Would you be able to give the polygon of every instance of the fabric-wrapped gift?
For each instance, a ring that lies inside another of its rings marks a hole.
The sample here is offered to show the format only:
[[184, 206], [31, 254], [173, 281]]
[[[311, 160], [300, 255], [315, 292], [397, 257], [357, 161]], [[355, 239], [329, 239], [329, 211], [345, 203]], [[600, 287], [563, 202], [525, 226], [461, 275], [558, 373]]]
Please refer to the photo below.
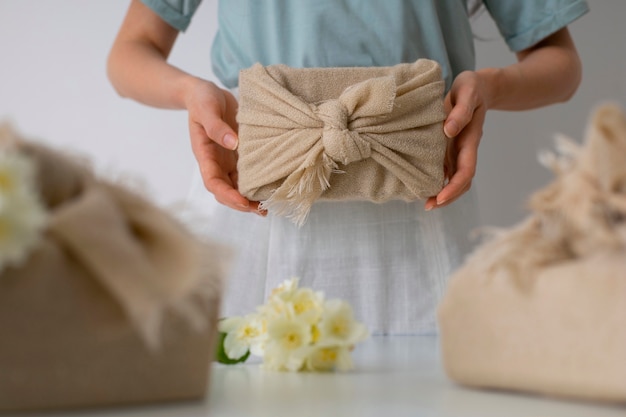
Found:
[[[39, 237], [27, 255], [12, 258], [5, 241], [14, 226], [19, 226], [17, 216], [14, 223], [0, 217], [1, 252], [0, 297], [0, 411], [84, 407], [203, 398], [207, 390], [210, 361], [213, 357], [222, 283], [224, 249], [198, 239], [185, 230], [172, 216], [125, 187], [98, 179], [85, 164], [42, 146], [19, 139], [6, 126], [0, 133], [1, 152], [12, 152], [31, 162], [34, 168], [33, 179], [47, 216]], [[7, 172], [0, 174], [0, 191], [9, 193], [15, 182]]]
[[296, 223], [302, 224], [315, 200], [364, 200], [379, 202], [395, 199], [408, 201], [427, 198], [437, 194], [444, 185], [444, 162], [448, 141], [443, 132], [444, 111], [443, 100], [445, 86], [439, 65], [434, 61], [423, 59], [416, 62], [387, 67], [312, 68], [295, 69], [282, 65], [263, 66], [258, 64], [241, 71], [239, 83], [240, 100], [237, 120], [239, 124], [238, 190], [249, 199], [262, 202], [262, 207], [281, 215], [291, 216]]
[[626, 402], [626, 119], [619, 106], [605, 105], [598, 109], [591, 120], [585, 146], [581, 147], [565, 140], [560, 141], [562, 157], [546, 156], [545, 160], [557, 172], [557, 179], [531, 198], [532, 215], [517, 227], [499, 233], [477, 250], [453, 276], [439, 311], [443, 359], [448, 375], [458, 382], [472, 386], [527, 391], [541, 394], [602, 401]]

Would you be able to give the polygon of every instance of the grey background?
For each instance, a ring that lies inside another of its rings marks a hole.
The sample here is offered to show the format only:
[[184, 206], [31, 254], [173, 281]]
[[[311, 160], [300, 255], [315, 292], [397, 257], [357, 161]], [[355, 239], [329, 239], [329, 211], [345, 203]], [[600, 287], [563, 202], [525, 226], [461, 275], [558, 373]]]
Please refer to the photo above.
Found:
[[[127, 0], [0, 0], [0, 119], [8, 120], [25, 135], [88, 157], [99, 170], [107, 175], [141, 184], [152, 198], [161, 204], [169, 206], [184, 199], [196, 166], [188, 144], [186, 112], [153, 109], [118, 97], [106, 79], [105, 68], [106, 56], [128, 6]], [[561, 132], [581, 142], [589, 113], [599, 102], [610, 100], [626, 104], [626, 29], [623, 20], [626, 15], [626, 2], [622, 0], [588, 0], [592, 11], [570, 27], [584, 65], [583, 82], [576, 96], [567, 103], [527, 112], [489, 112], [479, 155], [478, 171], [474, 184], [477, 190], [483, 225], [509, 226], [525, 217], [525, 203], [530, 193], [548, 182], [552, 175], [537, 162], [538, 151], [552, 148], [554, 135]], [[215, 81], [210, 71], [209, 49], [216, 27], [216, 0], [205, 0], [187, 33], [180, 36], [171, 57], [172, 62], [186, 70]], [[515, 58], [500, 38], [488, 15], [484, 14], [474, 22], [478, 67], [499, 66], [514, 62]]]

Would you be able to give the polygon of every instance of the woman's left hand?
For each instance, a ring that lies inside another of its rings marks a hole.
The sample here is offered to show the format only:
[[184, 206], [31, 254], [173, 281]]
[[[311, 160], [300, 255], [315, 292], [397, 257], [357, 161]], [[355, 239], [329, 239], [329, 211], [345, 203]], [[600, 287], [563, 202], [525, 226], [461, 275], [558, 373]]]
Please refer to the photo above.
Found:
[[454, 81], [444, 101], [445, 110], [448, 115], [444, 123], [444, 132], [446, 136], [452, 139], [447, 151], [445, 167], [445, 174], [448, 182], [438, 195], [429, 198], [425, 204], [425, 209], [429, 210], [445, 206], [453, 202], [470, 189], [476, 170], [478, 150], [483, 131], [483, 126], [488, 105], [487, 101], [488, 89], [479, 73], [472, 71], [466, 71], [459, 74]]
[[444, 133], [452, 139], [449, 149], [445, 166], [448, 182], [438, 195], [428, 199], [424, 206], [428, 210], [449, 204], [457, 199], [470, 188], [476, 169], [478, 148], [482, 134], [486, 111], [490, 109], [509, 110], [527, 110], [569, 100], [575, 92], [581, 80], [581, 62], [568, 30], [566, 26], [532, 46], [516, 53], [518, 62], [502, 68], [484, 68], [477, 71], [466, 71], [459, 74], [454, 81], [445, 99], [445, 109], [448, 115], [444, 125]]

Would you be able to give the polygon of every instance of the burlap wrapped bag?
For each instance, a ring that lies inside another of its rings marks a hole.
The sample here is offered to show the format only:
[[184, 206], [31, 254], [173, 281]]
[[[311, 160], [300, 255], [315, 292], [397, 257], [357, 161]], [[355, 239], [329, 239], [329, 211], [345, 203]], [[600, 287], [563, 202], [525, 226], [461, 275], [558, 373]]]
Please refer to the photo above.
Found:
[[262, 206], [276, 214], [289, 216], [302, 225], [312, 204], [318, 200], [364, 200], [379, 202], [395, 199], [408, 201], [426, 198], [437, 194], [444, 185], [444, 161], [448, 141], [443, 132], [444, 111], [443, 100], [445, 86], [439, 65], [434, 61], [422, 59], [414, 63], [385, 67], [339, 68], [291, 68], [284, 65], [261, 66], [257, 64], [240, 72], [238, 120], [239, 125], [238, 190], [249, 199], [262, 202]]
[[127, 188], [96, 178], [87, 166], [40, 145], [19, 139], [5, 127], [0, 134], [0, 147], [22, 153], [36, 163], [38, 188], [48, 213], [47, 224], [37, 245], [21, 265], [4, 268], [0, 277], [0, 411], [95, 406], [201, 398], [206, 394], [210, 362], [216, 342], [216, 326], [224, 269], [222, 248], [199, 240], [188, 232], [168, 214]]
[[453, 379], [468, 386], [518, 390], [550, 395], [592, 400], [626, 402], [626, 117], [617, 105], [604, 105], [596, 111], [590, 122], [585, 146], [581, 148], [566, 140], [561, 141], [562, 156], [545, 158], [557, 174], [556, 181], [534, 194], [531, 200], [532, 216], [513, 229], [503, 231], [479, 248], [453, 276], [439, 310], [443, 360], [447, 373]]

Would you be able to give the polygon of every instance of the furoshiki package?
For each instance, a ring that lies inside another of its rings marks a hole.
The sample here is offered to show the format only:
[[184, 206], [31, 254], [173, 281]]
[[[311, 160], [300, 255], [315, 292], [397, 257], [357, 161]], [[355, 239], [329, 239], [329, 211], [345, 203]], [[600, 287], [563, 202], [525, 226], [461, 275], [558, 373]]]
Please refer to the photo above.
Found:
[[5, 126], [0, 133], [0, 342], [0, 411], [106, 406], [201, 398], [205, 396], [216, 339], [218, 313], [224, 270], [224, 249], [193, 236], [167, 212], [123, 185], [99, 179], [85, 163], [39, 144], [20, 139]]
[[524, 391], [547, 395], [602, 401], [626, 402], [626, 118], [620, 106], [608, 104], [598, 108], [591, 118], [585, 145], [581, 147], [566, 139], [560, 142], [561, 156], [547, 155], [545, 159], [557, 175], [556, 180], [534, 194], [530, 200], [531, 214], [525, 221], [512, 228], [500, 231], [475, 251], [452, 277], [439, 311], [443, 363], [450, 378], [468, 386]]
[[442, 130], [445, 116], [443, 103], [445, 84], [442, 78], [440, 66], [434, 61], [422, 59], [415, 62], [388, 67], [294, 68], [283, 65], [264, 66], [257, 64], [240, 72], [238, 121], [239, 125], [238, 172], [239, 191], [249, 199], [262, 202], [262, 206], [277, 214], [292, 217], [295, 223], [302, 224], [315, 200], [363, 200], [381, 203], [392, 199], [410, 201], [436, 195], [444, 185], [444, 163], [448, 141]]

